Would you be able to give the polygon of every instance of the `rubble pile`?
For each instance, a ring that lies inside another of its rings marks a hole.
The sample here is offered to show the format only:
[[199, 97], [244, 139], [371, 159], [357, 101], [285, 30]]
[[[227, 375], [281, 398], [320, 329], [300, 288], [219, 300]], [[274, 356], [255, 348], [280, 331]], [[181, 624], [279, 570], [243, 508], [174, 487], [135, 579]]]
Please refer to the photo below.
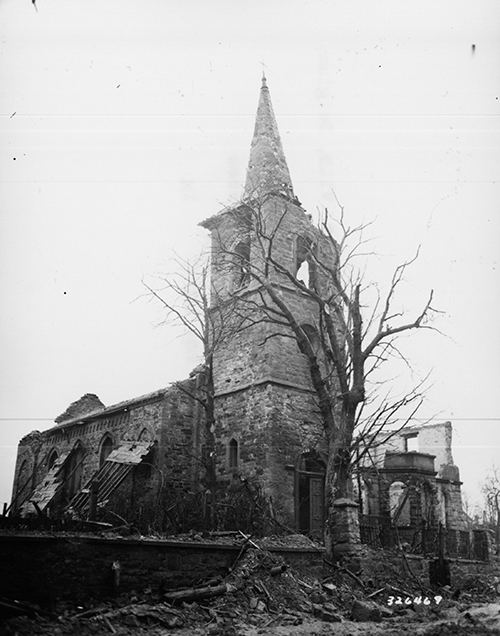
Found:
[[[356, 560], [301, 570], [292, 567], [266, 548], [276, 547], [279, 540], [281, 547], [312, 547], [315, 543], [300, 535], [253, 541], [251, 537], [239, 533], [240, 551], [226, 576], [209, 579], [191, 587], [155, 590], [147, 589], [140, 593], [125, 594], [94, 607], [75, 607], [67, 603], [58, 605], [55, 613], [49, 614], [33, 605], [0, 598], [0, 607], [8, 618], [2, 633], [21, 636], [35, 634], [54, 636], [104, 634], [165, 636], [170, 633], [188, 635], [203, 634], [226, 636], [265, 634], [319, 633], [314, 626], [329, 624], [336, 633], [369, 634], [404, 634], [407, 623], [412, 623], [415, 634], [452, 634], [453, 624], [437, 624], [453, 612], [459, 620], [467, 620], [473, 602], [499, 600], [498, 580], [481, 575], [468, 576], [457, 589], [447, 586], [436, 591], [424, 588], [416, 576], [409, 576], [392, 566], [389, 557], [380, 551], [364, 552], [364, 563], [373, 559], [378, 567], [370, 568], [356, 567]], [[363, 624], [372, 625], [372, 631], [363, 631]], [[427, 631], [430, 623], [435, 624], [437, 631]], [[227, 540], [236, 541], [235, 535], [228, 535]]]

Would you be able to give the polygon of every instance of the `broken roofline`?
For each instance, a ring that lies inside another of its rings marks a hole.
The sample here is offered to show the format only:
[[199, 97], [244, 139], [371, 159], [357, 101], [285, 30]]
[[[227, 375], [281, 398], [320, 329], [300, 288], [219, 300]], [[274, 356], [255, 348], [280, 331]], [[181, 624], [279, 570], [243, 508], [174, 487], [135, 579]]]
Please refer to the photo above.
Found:
[[[445, 421], [443, 422], [438, 422], [434, 424], [424, 424], [409, 426], [404, 426], [404, 428], [396, 433], [393, 431], [388, 431], [379, 433], [377, 437], [378, 441], [382, 443], [385, 441], [385, 438], [396, 437], [407, 437], [409, 434], [416, 433], [425, 429], [435, 428], [440, 427], [452, 427], [452, 421]], [[416, 451], [408, 451], [411, 452], [418, 452]]]
[[103, 417], [126, 409], [130, 406], [159, 400], [167, 394], [179, 382], [175, 382], [167, 387], [154, 391], [150, 393], [123, 401], [102, 409], [96, 410], [84, 415], [65, 421], [50, 428], [42, 432], [45, 434], [63, 429], [95, 419]]
[[198, 223], [198, 225], [207, 229], [211, 230], [217, 227], [224, 216], [231, 214], [237, 214], [243, 211], [253, 212], [256, 207], [262, 206], [264, 202], [272, 197], [277, 197], [294, 204], [298, 206], [307, 217], [308, 215], [307, 211], [303, 209], [297, 197], [292, 197], [280, 191], [272, 191], [266, 193], [260, 197], [252, 198], [248, 198], [235, 203], [227, 205], [216, 213], [204, 220]]

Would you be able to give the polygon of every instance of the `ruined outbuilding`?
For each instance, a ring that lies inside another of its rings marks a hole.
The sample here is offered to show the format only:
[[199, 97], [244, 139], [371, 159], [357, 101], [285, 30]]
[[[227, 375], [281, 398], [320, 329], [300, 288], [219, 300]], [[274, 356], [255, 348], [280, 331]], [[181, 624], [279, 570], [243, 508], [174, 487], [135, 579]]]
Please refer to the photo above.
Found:
[[[214, 495], [203, 486], [203, 457], [206, 452], [204, 414], [196, 397], [203, 371], [197, 368], [188, 379], [152, 393], [106, 407], [95, 394], [86, 394], [55, 419], [55, 426], [46, 431], [31, 433], [20, 441], [10, 510], [11, 514], [65, 514], [86, 518], [97, 510], [107, 510], [118, 518], [134, 519], [154, 527], [169, 524], [182, 507], [186, 524]], [[323, 531], [325, 454], [315, 398], [305, 358], [292, 338], [272, 337], [273, 325], [257, 321], [227, 338], [214, 354], [216, 474], [229, 493], [245, 487], [253, 503], [280, 526], [319, 536]], [[204, 220], [201, 225], [212, 234], [212, 306], [222, 303], [236, 291], [258, 305], [261, 292], [250, 280], [242, 263], [258, 257], [258, 251], [245, 231], [249, 210], [258, 205], [260, 214], [276, 224], [274, 249], [283, 266], [306, 284], [326, 285], [311, 256], [312, 244], [323, 261], [336, 268], [336, 256], [295, 195], [271, 103], [269, 89], [263, 77], [243, 197], [241, 201]], [[364, 467], [359, 476], [361, 515], [385, 515], [412, 524], [423, 514], [431, 525], [439, 521], [451, 528], [460, 528], [463, 521], [458, 470], [451, 459], [451, 423], [421, 428], [410, 428], [378, 449], [371, 465]], [[309, 338], [314, 345], [314, 309], [308, 296], [301, 295], [276, 273], [281, 292], [294, 307]], [[411, 441], [418, 435], [419, 450], [412, 450]], [[278, 218], [283, 205], [288, 211], [285, 219]], [[228, 261], [227, 253], [239, 256]]]
[[358, 471], [357, 485], [360, 495], [361, 513], [365, 515], [377, 515], [384, 516], [400, 527], [414, 526], [423, 524], [429, 527], [439, 524], [446, 528], [465, 530], [471, 524], [463, 510], [459, 469], [454, 463], [452, 455], [452, 426], [450, 421], [422, 426], [407, 426], [400, 432], [370, 450], [368, 457]]

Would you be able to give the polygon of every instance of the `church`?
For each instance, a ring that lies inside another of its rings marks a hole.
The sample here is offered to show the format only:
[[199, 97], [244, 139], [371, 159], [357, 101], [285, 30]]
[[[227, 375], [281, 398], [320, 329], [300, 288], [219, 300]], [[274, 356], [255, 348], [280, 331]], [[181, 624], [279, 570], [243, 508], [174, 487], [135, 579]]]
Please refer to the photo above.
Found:
[[[19, 442], [10, 514], [24, 516], [38, 514], [54, 517], [66, 515], [84, 519], [97, 517], [113, 523], [126, 519], [143, 528], [174, 531], [195, 527], [216, 495], [206, 486], [204, 463], [207, 453], [213, 458], [216, 480], [226, 497], [218, 500], [218, 517], [210, 523], [221, 528], [251, 528], [256, 516], [266, 517], [265, 529], [272, 532], [282, 528], [321, 537], [325, 519], [324, 477], [326, 462], [323, 433], [307, 360], [285, 328], [270, 320], [248, 318], [261, 310], [264, 290], [249, 275], [245, 263], [257, 263], [265, 246], [252, 238], [250, 227], [255, 210], [272, 230], [273, 253], [283, 270], [318, 289], [327, 289], [329, 282], [310, 255], [312, 245], [323, 261], [335, 269], [338, 256], [301, 204], [294, 191], [271, 102], [270, 91], [263, 76], [242, 200], [210, 216], [201, 224], [211, 235], [211, 315], [223, 316], [236, 296], [249, 311], [238, 328], [230, 329], [212, 350], [210, 371], [213, 390], [213, 424], [206, 426], [206, 413], [199, 399], [206, 381], [206, 367], [195, 368], [190, 377], [165, 388], [106, 407], [95, 394], [86, 394], [67, 408], [47, 431], [30, 433]], [[315, 306], [308, 295], [299, 293], [279, 269], [272, 274], [274, 284], [315, 347]], [[433, 454], [413, 452], [404, 447], [392, 449], [387, 474], [395, 467], [393, 480], [401, 474], [437, 481]], [[365, 486], [374, 481], [369, 469], [358, 493], [362, 513], [390, 513], [379, 505], [379, 495]], [[437, 468], [446, 492], [453, 492], [455, 506], [461, 506], [458, 470]], [[458, 518], [445, 511], [441, 513], [442, 519]], [[435, 500], [436, 509], [451, 497]]]

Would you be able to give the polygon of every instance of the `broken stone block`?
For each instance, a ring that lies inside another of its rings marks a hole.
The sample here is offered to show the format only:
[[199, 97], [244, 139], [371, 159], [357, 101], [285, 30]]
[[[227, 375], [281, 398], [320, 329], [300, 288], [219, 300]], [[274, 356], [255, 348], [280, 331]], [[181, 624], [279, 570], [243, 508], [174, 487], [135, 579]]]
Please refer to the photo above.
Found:
[[394, 613], [390, 608], [384, 607], [379, 607], [382, 618], [390, 618], [394, 617]]
[[250, 609], [256, 609], [257, 606], [259, 601], [257, 598], [253, 597], [249, 599], [249, 605]]
[[326, 622], [342, 622], [342, 617], [338, 614], [339, 613], [326, 611], [324, 610], [321, 615], [321, 619]]
[[313, 603], [312, 608], [312, 612], [315, 617], [321, 617], [321, 615], [323, 610], [322, 605], [321, 605], [317, 603]]
[[351, 613], [352, 620], [363, 622], [368, 621], [375, 622], [379, 622], [382, 620], [380, 608], [374, 602], [355, 600], [352, 608]]
[[322, 605], [318, 604], [313, 604], [312, 611], [314, 616], [324, 621], [331, 622], [342, 622], [342, 617], [337, 613], [337, 609], [332, 603], [326, 603]]
[[315, 590], [309, 594], [309, 599], [313, 604], [320, 604], [328, 601], [328, 597], [324, 594], [318, 591]]

